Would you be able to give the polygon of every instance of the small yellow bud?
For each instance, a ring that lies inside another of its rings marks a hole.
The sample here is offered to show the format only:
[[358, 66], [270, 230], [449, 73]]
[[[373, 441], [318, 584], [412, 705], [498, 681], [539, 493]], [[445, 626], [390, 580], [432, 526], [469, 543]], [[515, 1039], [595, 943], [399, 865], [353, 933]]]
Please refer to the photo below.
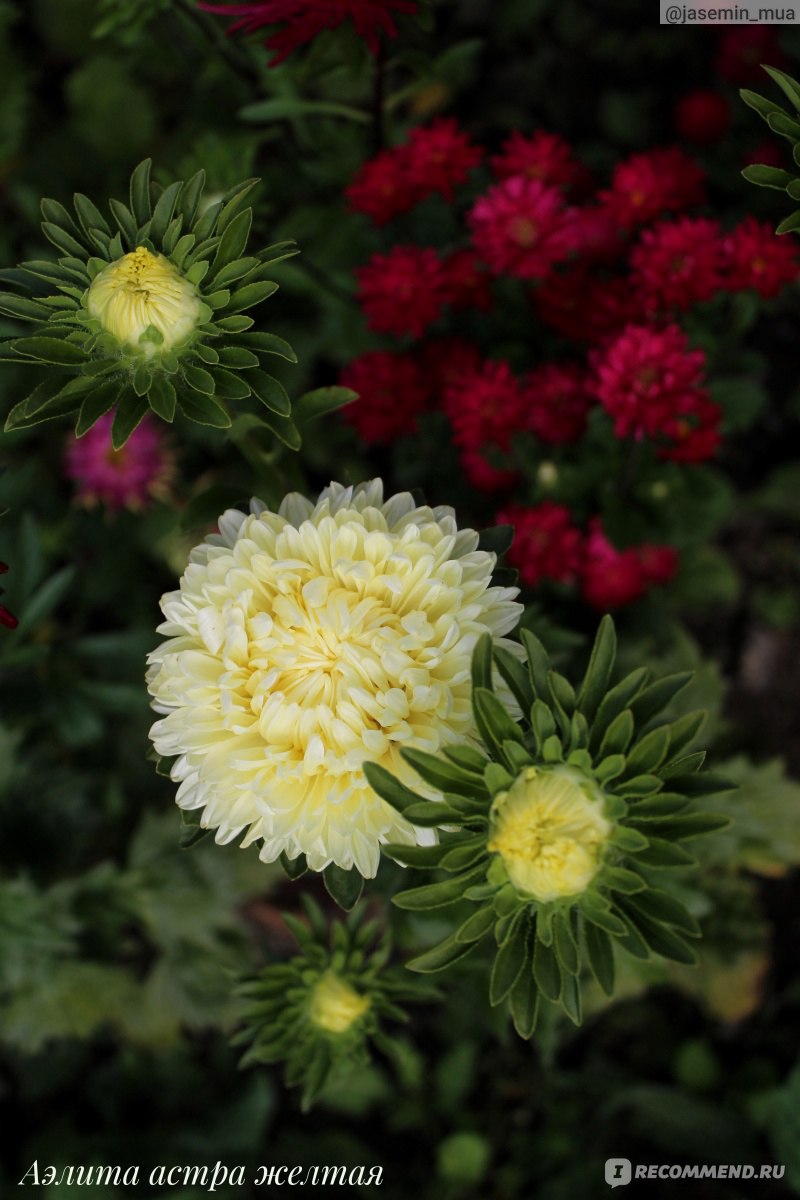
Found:
[[552, 461], [543, 461], [539, 466], [537, 473], [537, 481], [540, 486], [549, 490], [555, 487], [559, 479], [559, 472], [557, 467]]
[[311, 1020], [320, 1028], [331, 1033], [342, 1033], [346, 1031], [367, 1012], [370, 1006], [370, 998], [359, 995], [355, 990], [332, 971], [328, 970], [315, 985], [312, 993], [310, 1011]]
[[140, 348], [147, 358], [159, 350], [167, 350], [185, 341], [199, 322], [202, 305], [196, 289], [167, 258], [141, 246], [104, 268], [94, 279], [89, 288], [87, 306], [90, 315], [98, 320], [106, 332], [114, 336], [121, 344]]
[[599, 869], [601, 852], [613, 828], [604, 815], [604, 800], [601, 790], [580, 772], [567, 765], [543, 769], [532, 767], [523, 772], [508, 791], [498, 794], [492, 805], [489, 850], [501, 856], [509, 878], [520, 893], [543, 903], [578, 895], [586, 890]]

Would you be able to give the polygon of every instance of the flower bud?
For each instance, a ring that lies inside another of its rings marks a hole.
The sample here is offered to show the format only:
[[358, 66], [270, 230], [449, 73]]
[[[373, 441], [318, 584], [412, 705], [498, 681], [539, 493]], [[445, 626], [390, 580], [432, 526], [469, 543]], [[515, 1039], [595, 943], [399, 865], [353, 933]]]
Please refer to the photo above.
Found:
[[196, 289], [166, 257], [139, 246], [136, 250], [111, 263], [96, 276], [89, 287], [87, 305], [89, 315], [98, 320], [105, 332], [112, 335], [121, 345], [137, 348], [146, 358], [184, 343], [199, 323], [203, 306]]

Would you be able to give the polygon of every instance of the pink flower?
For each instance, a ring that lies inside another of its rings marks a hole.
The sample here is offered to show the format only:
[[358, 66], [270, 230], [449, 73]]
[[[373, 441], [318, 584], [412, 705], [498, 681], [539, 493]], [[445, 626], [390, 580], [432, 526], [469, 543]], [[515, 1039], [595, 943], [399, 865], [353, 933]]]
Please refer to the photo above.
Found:
[[538, 180], [515, 176], [495, 185], [477, 200], [469, 215], [473, 243], [480, 256], [494, 273], [510, 275], [525, 279], [540, 278], [548, 274], [553, 264], [567, 257], [572, 247], [568, 212], [565, 208], [561, 191]]
[[418, 414], [427, 406], [430, 391], [425, 375], [416, 359], [410, 355], [384, 351], [372, 351], [353, 361], [341, 372], [340, 384], [359, 393], [359, 399], [343, 409], [343, 417], [356, 428], [365, 444], [392, 443], [397, 437], [416, 431]]
[[67, 441], [65, 461], [67, 474], [75, 484], [77, 499], [86, 504], [102, 503], [110, 510], [129, 509], [136, 510], [144, 508], [156, 497], [165, 496], [173, 468], [172, 458], [166, 449], [160, 429], [147, 415], [130, 437], [122, 449], [114, 450], [111, 443], [112, 413], [104, 415], [81, 439], [71, 436]]
[[434, 250], [412, 245], [396, 245], [385, 255], [375, 254], [366, 265], [355, 272], [359, 282], [359, 301], [366, 316], [369, 327], [379, 332], [419, 337], [438, 319], [447, 300], [447, 282], [440, 260]]
[[663, 221], [644, 231], [630, 258], [634, 285], [646, 313], [665, 313], [685, 311], [696, 304], [710, 299], [723, 285], [723, 258], [719, 224], [713, 220], [686, 217], [673, 221]]
[[563, 583], [575, 583], [582, 563], [583, 535], [573, 524], [571, 511], [565, 506], [547, 500], [529, 509], [513, 504], [497, 514], [496, 521], [501, 524], [512, 524], [515, 528], [514, 539], [508, 553], [508, 562], [518, 569], [522, 580], [530, 588], [545, 580]]
[[392, 38], [398, 34], [393, 15], [397, 13], [416, 13], [418, 6], [415, 0], [248, 0], [240, 3], [200, 3], [199, 7], [207, 11], [240, 18], [231, 25], [228, 32], [232, 34], [241, 30], [250, 35], [267, 26], [283, 23], [286, 27], [267, 38], [265, 45], [276, 53], [270, 65], [275, 67], [299, 47], [311, 41], [325, 30], [337, 28], [350, 19], [357, 35], [364, 40], [373, 54], [378, 52], [380, 33]]
[[616, 166], [610, 188], [599, 195], [621, 229], [630, 229], [647, 223], [667, 212], [677, 212], [703, 202], [705, 177], [703, 171], [676, 146], [633, 155]]
[[589, 172], [574, 156], [571, 146], [560, 135], [538, 130], [527, 137], [516, 131], [512, 132], [505, 142], [500, 153], [492, 157], [491, 164], [494, 175], [501, 180], [516, 176], [538, 180], [547, 185], [569, 190], [584, 189], [589, 179]]
[[750, 215], [724, 238], [723, 249], [726, 272], [726, 286], [732, 290], [754, 289], [765, 298], [775, 297], [789, 284], [797, 280], [800, 267], [798, 260], [798, 244], [793, 234], [776, 236], [768, 224], [759, 222]]
[[541, 441], [551, 444], [573, 442], [579, 439], [585, 430], [588, 412], [594, 403], [585, 371], [572, 364], [545, 363], [530, 372], [523, 384], [523, 397], [528, 406], [528, 427]]

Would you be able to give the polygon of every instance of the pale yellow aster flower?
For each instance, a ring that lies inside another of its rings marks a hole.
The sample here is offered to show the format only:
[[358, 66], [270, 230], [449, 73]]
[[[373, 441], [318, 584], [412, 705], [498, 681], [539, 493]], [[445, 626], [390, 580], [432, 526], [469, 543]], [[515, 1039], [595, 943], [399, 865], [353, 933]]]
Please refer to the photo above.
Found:
[[612, 825], [606, 817], [604, 796], [598, 786], [579, 771], [567, 765], [548, 768], [531, 767], [522, 772], [510, 789], [497, 795], [492, 806], [488, 849], [501, 857], [510, 881], [520, 893], [542, 903], [579, 895], [588, 887], [599, 869], [601, 852], [612, 832]]
[[320, 1028], [327, 1032], [337, 1034], [345, 1032], [370, 1009], [370, 998], [361, 995], [351, 986], [329, 969], [316, 983], [311, 994], [310, 1011], [311, 1020]]
[[104, 331], [116, 338], [121, 344], [140, 348], [148, 358], [159, 349], [168, 350], [184, 342], [198, 325], [203, 307], [196, 289], [168, 258], [140, 246], [134, 251], [109, 264], [95, 276], [89, 288], [86, 304], [89, 314], [99, 321]]
[[151, 654], [148, 682], [155, 710], [165, 715], [150, 730], [158, 754], [178, 757], [172, 769], [180, 807], [203, 810], [201, 823], [225, 843], [246, 832], [243, 846], [262, 838], [261, 859], [306, 855], [310, 868], [320, 871], [332, 862], [370, 877], [377, 872], [380, 842], [413, 842], [424, 836], [368, 787], [361, 764], [372, 759], [403, 780], [415, 778], [399, 753], [403, 746], [434, 751], [474, 736], [469, 662], [476, 642], [485, 631], [498, 638], [514, 629], [521, 612], [516, 589], [490, 586], [495, 554], [478, 550], [478, 533], [458, 529], [453, 509], [419, 507], [407, 492], [384, 501], [380, 479], [349, 488], [332, 483], [314, 503], [295, 493], [287, 497], [275, 514], [254, 500], [250, 515], [230, 510], [219, 520], [220, 531], [193, 551], [179, 590], [162, 597], [165, 620], [158, 630], [169, 638]]

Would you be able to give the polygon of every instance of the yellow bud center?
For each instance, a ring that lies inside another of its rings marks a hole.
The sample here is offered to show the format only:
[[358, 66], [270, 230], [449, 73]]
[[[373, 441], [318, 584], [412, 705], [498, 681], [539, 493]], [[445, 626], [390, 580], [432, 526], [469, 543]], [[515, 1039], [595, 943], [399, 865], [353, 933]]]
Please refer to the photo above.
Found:
[[342, 1033], [346, 1031], [367, 1012], [370, 1006], [370, 998], [362, 996], [330, 969], [320, 979], [314, 987], [311, 999], [310, 1015], [312, 1020], [319, 1028], [331, 1033]]
[[589, 886], [599, 867], [601, 852], [613, 828], [605, 816], [602, 791], [573, 767], [561, 766], [550, 769], [529, 768], [520, 775], [509, 790], [498, 795], [493, 802], [488, 850], [501, 856], [510, 880], [521, 893], [541, 902], [579, 895]]
[[139, 348], [149, 358], [159, 349], [167, 350], [185, 341], [198, 324], [202, 306], [195, 287], [186, 279], [169, 259], [141, 246], [104, 268], [93, 280], [89, 288], [87, 307], [90, 315], [98, 320], [106, 332], [111, 334], [122, 344]]

